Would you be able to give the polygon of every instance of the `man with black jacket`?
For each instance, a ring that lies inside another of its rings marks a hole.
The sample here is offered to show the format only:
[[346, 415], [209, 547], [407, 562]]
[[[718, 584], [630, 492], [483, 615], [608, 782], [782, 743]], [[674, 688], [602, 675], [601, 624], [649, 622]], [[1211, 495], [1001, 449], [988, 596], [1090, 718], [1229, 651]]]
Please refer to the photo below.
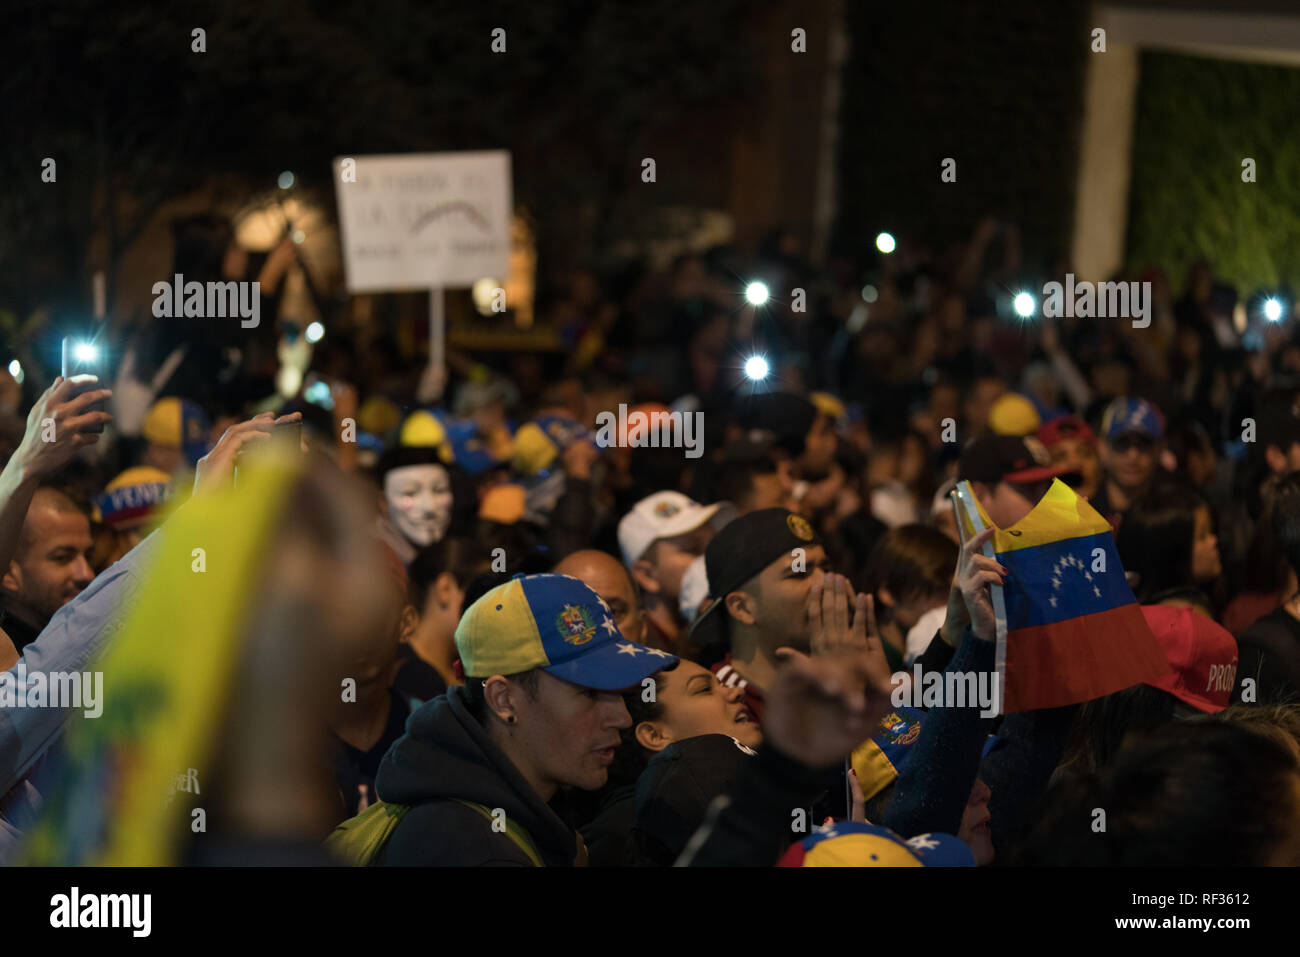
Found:
[[604, 784], [623, 728], [632, 720], [618, 691], [634, 686], [677, 659], [660, 651], [624, 640], [605, 601], [578, 580], [562, 575], [538, 575], [516, 578], [487, 592], [465, 612], [454, 636], [468, 682], [419, 708], [380, 766], [376, 782], [379, 797], [388, 804], [409, 806], [373, 862], [378, 865], [505, 866], [566, 866], [581, 862], [585, 854], [577, 835], [548, 805], [564, 786], [596, 791]]

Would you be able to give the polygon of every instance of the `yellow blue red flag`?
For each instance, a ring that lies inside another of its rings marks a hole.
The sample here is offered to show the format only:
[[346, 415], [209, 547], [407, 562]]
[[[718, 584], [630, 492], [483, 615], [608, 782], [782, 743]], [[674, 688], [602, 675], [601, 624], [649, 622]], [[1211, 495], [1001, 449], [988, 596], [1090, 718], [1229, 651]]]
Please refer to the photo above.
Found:
[[[1057, 707], [1094, 699], [1140, 683], [1158, 679], [1171, 670], [1127, 582], [1108, 522], [1066, 484], [1057, 479], [1030, 513], [1009, 529], [996, 528], [987, 550], [1009, 571], [1004, 586], [993, 586], [998, 648], [996, 656], [1005, 712]], [[958, 488], [959, 515], [965, 537], [993, 524], [965, 481]]]

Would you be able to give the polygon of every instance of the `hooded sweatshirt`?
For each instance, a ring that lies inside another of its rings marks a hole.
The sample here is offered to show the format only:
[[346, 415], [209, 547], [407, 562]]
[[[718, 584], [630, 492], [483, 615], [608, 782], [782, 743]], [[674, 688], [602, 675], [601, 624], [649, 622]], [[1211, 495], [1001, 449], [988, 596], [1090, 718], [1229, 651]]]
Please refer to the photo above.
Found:
[[382, 866], [532, 866], [531, 860], [506, 832], [493, 830], [493, 822], [475, 809], [458, 802], [464, 800], [504, 811], [507, 820], [526, 831], [546, 866], [573, 866], [577, 850], [577, 834], [543, 801], [467, 709], [464, 688], [454, 687], [445, 695], [426, 702], [411, 714], [404, 734], [385, 755], [376, 777], [376, 792], [384, 802], [411, 805], [372, 864]]

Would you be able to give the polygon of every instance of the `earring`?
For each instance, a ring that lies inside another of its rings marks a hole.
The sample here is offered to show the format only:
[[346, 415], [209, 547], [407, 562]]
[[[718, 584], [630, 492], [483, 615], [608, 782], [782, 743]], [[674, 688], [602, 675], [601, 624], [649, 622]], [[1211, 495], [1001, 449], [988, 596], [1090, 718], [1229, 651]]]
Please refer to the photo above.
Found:
[[506, 719], [507, 724], [514, 725], [516, 722], [516, 715], [509, 715]]

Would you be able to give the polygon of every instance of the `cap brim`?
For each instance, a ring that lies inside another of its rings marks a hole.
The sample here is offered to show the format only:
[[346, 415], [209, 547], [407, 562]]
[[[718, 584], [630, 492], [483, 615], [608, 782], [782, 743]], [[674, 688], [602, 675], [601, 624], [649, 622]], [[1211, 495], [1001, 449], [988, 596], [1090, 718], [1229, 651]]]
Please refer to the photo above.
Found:
[[698, 658], [705, 649], [725, 646], [728, 641], [726, 616], [723, 610], [723, 601], [715, 598], [704, 611], [698, 614], [688, 631], [686, 653], [692, 659]]
[[1068, 475], [1078, 475], [1065, 467], [1055, 466], [1042, 466], [1004, 474], [1001, 481], [1012, 483], [1026, 484], [1049, 480], [1055, 478], [1063, 478]]
[[542, 670], [556, 677], [581, 687], [606, 691], [619, 691], [636, 686], [647, 677], [676, 663], [678, 657], [640, 644], [622, 640], [603, 643], [587, 652], [553, 665], [543, 666]]

